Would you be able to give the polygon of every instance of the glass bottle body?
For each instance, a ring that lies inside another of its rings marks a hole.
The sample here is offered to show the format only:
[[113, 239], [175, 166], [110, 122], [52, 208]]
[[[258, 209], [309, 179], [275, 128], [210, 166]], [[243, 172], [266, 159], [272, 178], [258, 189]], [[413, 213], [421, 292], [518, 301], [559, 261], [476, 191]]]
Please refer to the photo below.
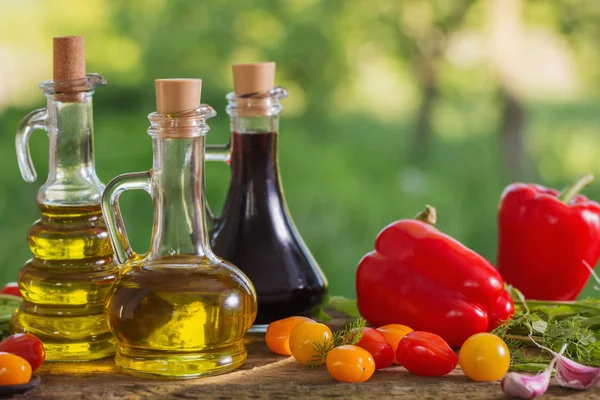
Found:
[[322, 302], [325, 295], [327, 282], [317, 263], [304, 243], [297, 230], [287, 207], [279, 173], [277, 148], [279, 115], [278, 91], [271, 96], [252, 99], [240, 99], [230, 94], [228, 111], [231, 116], [232, 134], [230, 144], [231, 181], [222, 216], [215, 220], [211, 243], [216, 254], [232, 262], [248, 275], [255, 286], [258, 297], [258, 316], [253, 330], [262, 332], [270, 322], [294, 315], [309, 315]]
[[103, 185], [96, 176], [93, 155], [92, 95], [94, 87], [105, 82], [99, 76], [91, 75], [83, 80], [69, 83], [81, 86], [82, 91], [66, 94], [57, 92], [54, 84], [50, 82], [42, 85], [48, 99], [47, 108], [31, 114], [23, 121], [17, 136], [17, 151], [21, 169], [26, 180], [33, 181], [36, 175], [28, 155], [27, 141], [31, 132], [38, 128], [47, 129], [49, 139], [49, 174], [47, 180], [38, 193], [37, 200], [42, 216], [29, 230], [28, 241], [33, 257], [19, 271], [18, 282], [24, 301], [12, 317], [11, 330], [15, 333], [26, 332], [36, 335], [43, 341], [46, 351], [46, 359], [50, 361], [83, 361], [103, 358], [114, 354], [114, 339], [108, 329], [103, 312], [104, 300], [119, 270], [112, 260], [112, 250], [100, 206]]
[[[177, 124], [198, 124], [194, 129], [198, 131], [190, 137], [167, 138], [161, 125], [167, 117], [152, 115], [151, 120], [160, 120], [148, 131], [153, 135], [154, 159], [152, 172], [121, 176], [112, 181], [105, 192], [104, 209], [111, 227], [111, 236], [118, 258], [124, 260], [121, 273], [114, 285], [106, 305], [106, 314], [109, 326], [117, 339], [116, 363], [127, 372], [140, 375], [180, 378], [189, 378], [226, 372], [240, 366], [247, 356], [242, 337], [253, 323], [256, 313], [256, 295], [249, 279], [233, 265], [215, 256], [210, 249], [204, 221], [204, 133], [209, 129], [199, 121], [178, 121]], [[121, 191], [134, 188], [147, 190], [153, 198], [155, 205], [153, 231], [150, 250], [145, 256], [137, 256], [130, 250], [118, 208], [118, 197]], [[203, 115], [189, 118], [202, 120]]]

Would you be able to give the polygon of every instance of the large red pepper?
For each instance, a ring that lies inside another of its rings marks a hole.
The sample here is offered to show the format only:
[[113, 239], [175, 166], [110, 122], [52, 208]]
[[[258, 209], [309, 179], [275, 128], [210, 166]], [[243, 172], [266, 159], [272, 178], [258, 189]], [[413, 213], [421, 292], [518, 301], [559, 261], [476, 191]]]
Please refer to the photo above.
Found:
[[[372, 325], [379, 326], [393, 323], [404, 324], [416, 330], [432, 332], [441, 336], [453, 347], [458, 347], [473, 334], [491, 330], [513, 315], [514, 307], [512, 300], [504, 288], [503, 280], [495, 268], [486, 260], [454, 239], [440, 232], [430, 223], [419, 220], [400, 220], [384, 228], [379, 234], [375, 243], [375, 250], [364, 257], [358, 266], [356, 283], [358, 308], [362, 316]], [[429, 207], [418, 219], [429, 220], [435, 210]]]
[[574, 300], [582, 290], [590, 276], [590, 267], [594, 268], [600, 257], [600, 205], [577, 193], [593, 180], [593, 175], [589, 174], [584, 176], [561, 193], [538, 185], [518, 183], [508, 186], [502, 195], [498, 217], [499, 238], [498, 259], [498, 267], [504, 279], [523, 293], [526, 298], [542, 300]]

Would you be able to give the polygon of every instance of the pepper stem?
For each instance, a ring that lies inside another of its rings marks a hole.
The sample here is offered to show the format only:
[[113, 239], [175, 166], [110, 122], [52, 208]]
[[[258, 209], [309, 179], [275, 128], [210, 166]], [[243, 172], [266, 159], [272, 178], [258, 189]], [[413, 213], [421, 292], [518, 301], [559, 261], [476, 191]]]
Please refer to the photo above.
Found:
[[593, 173], [589, 173], [582, 175], [573, 183], [565, 188], [559, 193], [558, 198], [561, 201], [566, 204], [569, 204], [578, 193], [584, 188], [593, 182], [594, 178]]
[[431, 225], [435, 225], [437, 220], [437, 216], [436, 209], [430, 205], [426, 205], [425, 210], [419, 213], [415, 218], [416, 220], [421, 221], [427, 223]]

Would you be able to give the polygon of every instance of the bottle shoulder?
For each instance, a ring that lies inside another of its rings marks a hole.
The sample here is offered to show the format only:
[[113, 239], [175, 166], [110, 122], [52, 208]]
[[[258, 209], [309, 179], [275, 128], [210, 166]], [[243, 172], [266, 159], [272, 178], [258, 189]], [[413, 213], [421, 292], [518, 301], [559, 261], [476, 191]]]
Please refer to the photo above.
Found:
[[209, 288], [230, 289], [239, 288], [250, 293], [255, 293], [251, 282], [243, 272], [231, 263], [216, 257], [212, 258], [185, 255], [187, 256], [180, 256], [164, 257], [158, 260], [151, 260], [143, 256], [138, 256], [122, 266], [119, 283], [124, 284], [133, 283], [141, 286], [146, 285], [150, 286], [159, 285], [166, 287], [186, 287]]

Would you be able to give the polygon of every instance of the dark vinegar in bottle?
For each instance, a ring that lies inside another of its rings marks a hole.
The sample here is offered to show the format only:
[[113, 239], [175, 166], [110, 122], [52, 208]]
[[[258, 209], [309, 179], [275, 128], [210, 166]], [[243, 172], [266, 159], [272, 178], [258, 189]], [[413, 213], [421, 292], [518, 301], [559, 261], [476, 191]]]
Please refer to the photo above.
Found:
[[212, 247], [217, 255], [237, 265], [252, 280], [258, 295], [258, 314], [255, 324], [262, 325], [293, 315], [307, 315], [321, 303], [325, 295], [326, 283], [318, 266], [297, 231], [287, 208], [279, 176], [277, 154], [277, 133], [243, 133], [233, 132], [231, 139], [231, 184], [222, 215], [215, 225], [212, 237]]

